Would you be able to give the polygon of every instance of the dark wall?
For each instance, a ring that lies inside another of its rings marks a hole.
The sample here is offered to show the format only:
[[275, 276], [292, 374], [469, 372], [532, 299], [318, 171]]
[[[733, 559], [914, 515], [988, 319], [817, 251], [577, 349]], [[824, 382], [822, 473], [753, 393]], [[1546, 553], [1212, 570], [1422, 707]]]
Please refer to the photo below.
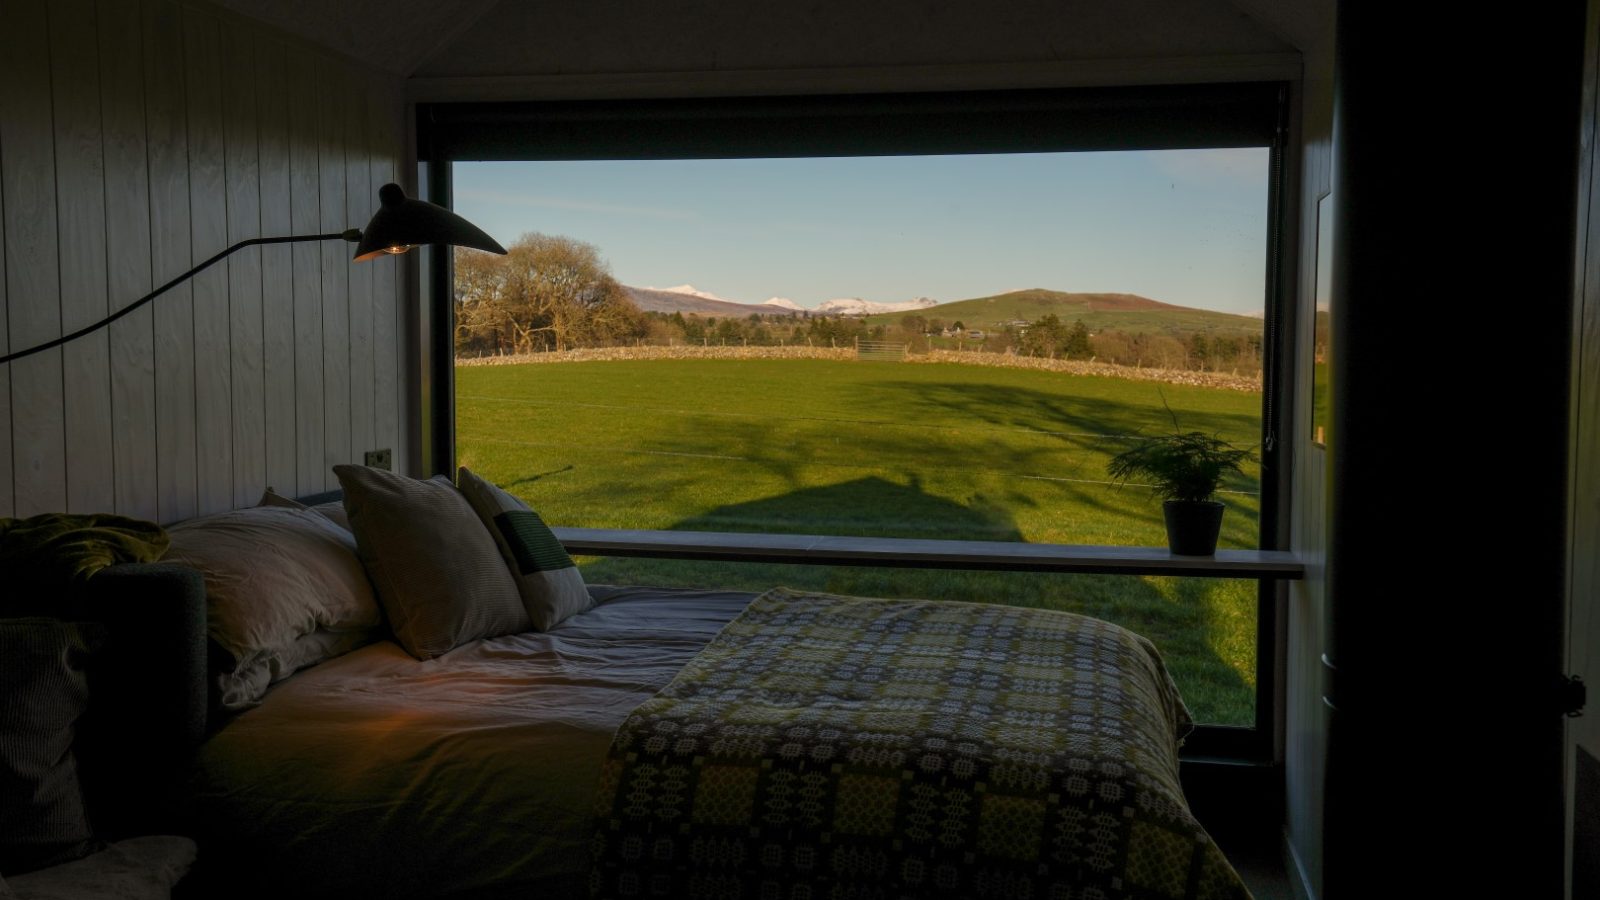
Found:
[[[1326, 827], [1326, 897], [1386, 896], [1559, 896], [1561, 888], [1561, 720], [1553, 691], [1560, 672], [1564, 580], [1568, 404], [1583, 4], [1565, 0], [1486, 18], [1440, 13], [1441, 20], [1397, 18], [1387, 4], [1341, 3], [1335, 85], [1334, 406], [1330, 448], [1330, 724]], [[1510, 344], [1531, 364], [1501, 365], [1493, 350]]]

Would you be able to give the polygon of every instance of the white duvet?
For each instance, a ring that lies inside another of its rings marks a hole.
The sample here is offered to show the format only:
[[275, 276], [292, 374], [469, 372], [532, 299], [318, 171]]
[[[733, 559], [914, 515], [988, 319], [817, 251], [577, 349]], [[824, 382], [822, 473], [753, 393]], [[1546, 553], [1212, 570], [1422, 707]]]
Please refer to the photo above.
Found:
[[511, 635], [469, 644], [421, 663], [390, 642], [377, 643], [309, 669], [274, 687], [260, 706], [238, 716], [201, 747], [196, 788], [201, 829], [197, 877], [232, 894], [291, 896], [586, 896], [597, 777], [614, 732], [630, 711], [659, 690], [753, 598], [754, 594], [593, 588], [600, 604], [548, 632]]

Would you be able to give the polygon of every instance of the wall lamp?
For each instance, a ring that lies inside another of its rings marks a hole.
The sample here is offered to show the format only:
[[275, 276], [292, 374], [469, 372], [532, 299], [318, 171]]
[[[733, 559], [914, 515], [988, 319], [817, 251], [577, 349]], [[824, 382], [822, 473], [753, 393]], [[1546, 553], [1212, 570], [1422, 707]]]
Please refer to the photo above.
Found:
[[448, 209], [426, 201], [408, 198], [398, 184], [389, 183], [378, 191], [380, 206], [364, 230], [352, 229], [337, 233], [247, 239], [234, 244], [103, 319], [71, 333], [26, 349], [0, 357], [0, 364], [8, 363], [64, 344], [98, 330], [143, 306], [170, 289], [233, 253], [247, 246], [342, 239], [357, 244], [353, 261], [359, 262], [374, 259], [386, 254], [401, 254], [415, 246], [427, 244], [445, 244], [468, 247], [504, 255], [508, 252], [488, 234]]

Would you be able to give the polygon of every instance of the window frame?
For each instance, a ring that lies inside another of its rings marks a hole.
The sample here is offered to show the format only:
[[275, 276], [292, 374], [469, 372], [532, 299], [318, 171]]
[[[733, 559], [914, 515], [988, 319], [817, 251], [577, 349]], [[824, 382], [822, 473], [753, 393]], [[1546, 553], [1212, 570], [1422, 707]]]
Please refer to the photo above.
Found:
[[[1294, 215], [1288, 140], [1290, 83], [1275, 82], [953, 92], [636, 100], [422, 103], [415, 106], [420, 195], [442, 206], [453, 207], [452, 164], [459, 161], [637, 159], [852, 156], [1202, 148], [1265, 146], [1270, 150], [1264, 307], [1261, 480], [1259, 550], [1284, 550], [1288, 534], [1295, 389], [1293, 374], [1293, 254], [1285, 252]], [[416, 388], [423, 474], [453, 473], [455, 466], [454, 335], [450, 248], [429, 247], [420, 261]], [[1256, 716], [1254, 726], [1200, 725], [1184, 744], [1184, 759], [1261, 765], [1276, 760], [1283, 699], [1281, 609], [1288, 596], [1285, 580], [1260, 578], [1257, 607]]]

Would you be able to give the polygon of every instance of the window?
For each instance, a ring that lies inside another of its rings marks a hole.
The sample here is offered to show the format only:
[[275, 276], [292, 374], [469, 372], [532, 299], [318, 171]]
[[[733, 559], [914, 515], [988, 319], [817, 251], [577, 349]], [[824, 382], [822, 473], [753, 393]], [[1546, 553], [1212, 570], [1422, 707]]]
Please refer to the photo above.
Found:
[[[1277, 90], [1244, 88], [661, 103], [423, 107], [421, 135], [434, 191], [511, 246], [525, 230], [546, 236], [516, 250], [605, 265], [616, 283], [597, 281], [586, 300], [598, 321], [562, 320], [558, 310], [506, 316], [483, 261], [461, 260], [434, 323], [435, 397], [454, 419], [435, 449], [440, 469], [452, 455], [529, 500], [557, 526], [772, 532], [1066, 543], [1160, 545], [1160, 510], [1145, 490], [1107, 483], [1103, 462], [1128, 435], [1184, 427], [1267, 448], [1258, 467], [1230, 486], [1224, 546], [1273, 547], [1280, 500], [1272, 485], [1275, 450], [1272, 281]], [[756, 565], [608, 558], [583, 560], [589, 580], [752, 588], [783, 584], [867, 595], [934, 597], [1053, 606], [1118, 621], [1157, 641], [1200, 720], [1262, 730], [1270, 671], [1270, 586], [1239, 580]], [[904, 307], [860, 316], [824, 315], [824, 301], [854, 298]], [[617, 290], [644, 313], [601, 308]], [[726, 306], [685, 281], [751, 306]]]

